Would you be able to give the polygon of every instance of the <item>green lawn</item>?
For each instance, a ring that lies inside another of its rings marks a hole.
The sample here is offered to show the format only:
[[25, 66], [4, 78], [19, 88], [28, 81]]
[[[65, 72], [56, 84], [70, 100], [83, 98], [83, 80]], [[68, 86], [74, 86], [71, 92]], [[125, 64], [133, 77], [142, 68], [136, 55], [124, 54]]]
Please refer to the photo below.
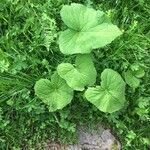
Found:
[[[17, 150], [22, 148], [31, 149], [36, 149], [37, 144], [48, 139], [59, 141], [63, 143], [72, 143], [76, 142], [76, 134], [75, 136], [76, 127], [80, 124], [87, 124], [92, 126], [99, 122], [110, 128], [122, 144], [124, 150], [148, 150], [150, 146], [150, 1], [148, 0], [93, 0], [6, 0], [1, 0], [0, 3], [0, 149], [4, 150], [9, 149]], [[93, 51], [95, 66], [99, 77], [102, 71], [106, 68], [110, 68], [115, 70], [121, 74], [124, 79], [124, 73], [129, 69], [135, 69], [142, 68], [143, 75], [138, 81], [134, 78], [133, 84], [137, 86], [134, 88], [126, 84], [126, 103], [123, 109], [112, 114], [100, 112], [97, 108], [88, 102], [83, 97], [83, 92], [75, 92], [75, 96], [71, 103], [61, 110], [54, 112], [49, 112], [47, 107], [34, 93], [34, 86], [37, 80], [41, 78], [50, 78], [58, 65], [62, 62], [71, 62], [75, 56], [67, 56], [62, 54], [59, 49], [58, 39], [61, 30], [67, 29], [60, 16], [60, 11], [63, 5], [72, 3], [74, 2], [83, 4], [95, 9], [104, 11], [110, 18], [113, 23], [118, 26], [123, 33], [120, 37], [116, 38], [112, 43], [102, 48], [97, 49]]]

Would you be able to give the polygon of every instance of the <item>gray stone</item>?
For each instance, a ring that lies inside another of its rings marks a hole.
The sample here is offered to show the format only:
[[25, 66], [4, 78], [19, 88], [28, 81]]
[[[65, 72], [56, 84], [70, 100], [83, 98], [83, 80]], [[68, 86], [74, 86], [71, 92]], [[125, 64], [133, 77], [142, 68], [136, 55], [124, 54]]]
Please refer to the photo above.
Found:
[[101, 126], [99, 126], [95, 129], [97, 130], [91, 130], [85, 127], [81, 127], [78, 129], [78, 133], [79, 143], [81, 145], [81, 149], [92, 150], [120, 150], [121, 148], [120, 143], [119, 143], [108, 129], [106, 130]]
[[112, 134], [110, 130], [108, 129], [105, 130], [102, 126], [98, 126], [95, 130], [93, 129], [88, 128], [85, 126], [81, 126], [83, 127], [79, 127], [77, 131], [78, 141], [79, 141], [77, 145], [70, 145], [66, 146], [54, 143], [48, 143], [48, 141], [44, 149], [45, 150], [121, 150], [121, 146], [120, 144]]

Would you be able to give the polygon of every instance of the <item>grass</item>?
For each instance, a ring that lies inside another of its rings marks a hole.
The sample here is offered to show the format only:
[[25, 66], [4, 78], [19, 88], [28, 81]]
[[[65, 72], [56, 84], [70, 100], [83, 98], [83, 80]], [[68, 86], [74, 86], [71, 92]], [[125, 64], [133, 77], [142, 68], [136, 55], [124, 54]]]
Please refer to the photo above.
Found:
[[[125, 150], [147, 150], [150, 144], [150, 130], [149, 126], [150, 116], [150, 54], [149, 46], [150, 40], [150, 33], [149, 29], [150, 23], [150, 2], [146, 0], [120, 1], [122, 0], [103, 1], [95, 0], [58, 0], [60, 1], [52, 0], [30, 0], [26, 1], [20, 0], [1, 0], [0, 5], [0, 56], [0, 130], [0, 149], [13, 149], [15, 150], [24, 148], [29, 149], [36, 149], [37, 144], [48, 139], [60, 141], [64, 143], [71, 143], [76, 141], [75, 129], [78, 124], [85, 124], [93, 125], [98, 122], [102, 122], [107, 126], [111, 128], [113, 132], [120, 140]], [[98, 111], [95, 107], [88, 103], [77, 93], [72, 103], [62, 110], [53, 113], [49, 113], [47, 107], [34, 94], [33, 88], [36, 81], [41, 78], [50, 78], [57, 65], [65, 59], [67, 61], [68, 57], [62, 55], [59, 50], [57, 40], [60, 31], [64, 29], [64, 25], [60, 18], [59, 12], [63, 4], [69, 4], [72, 2], [78, 2], [105, 11], [110, 17], [113, 23], [117, 25], [125, 33], [119, 38], [118, 38], [109, 45], [103, 48], [94, 51], [96, 67], [100, 74], [104, 68], [109, 67], [121, 73], [129, 68], [133, 63], [137, 63], [144, 67], [145, 75], [142, 79], [140, 85], [137, 89], [133, 89], [127, 86], [126, 93], [127, 103], [124, 109], [119, 112], [110, 115]], [[139, 102], [137, 100], [142, 97], [147, 98]], [[2, 57], [5, 61], [1, 61]]]

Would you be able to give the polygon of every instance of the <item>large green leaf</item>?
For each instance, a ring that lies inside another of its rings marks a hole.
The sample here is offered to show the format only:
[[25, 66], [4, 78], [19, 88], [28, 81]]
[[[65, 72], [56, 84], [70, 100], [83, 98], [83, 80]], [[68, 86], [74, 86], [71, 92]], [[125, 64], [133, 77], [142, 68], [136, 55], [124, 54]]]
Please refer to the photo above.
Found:
[[90, 28], [96, 26], [97, 26], [99, 20], [97, 19], [102, 16], [103, 16], [104, 13], [101, 11], [95, 11], [95, 10], [91, 8], [87, 8], [87, 7], [81, 4], [73, 3], [69, 6], [70, 5], [67, 5], [63, 6], [60, 13], [62, 19], [65, 24], [70, 28], [76, 31], [85, 31]]
[[108, 112], [111, 113], [117, 111], [123, 107], [124, 106], [125, 98], [125, 83], [122, 78], [117, 72], [112, 70], [113, 69], [106, 69], [102, 72], [101, 77], [101, 86], [96, 86], [95, 88], [93, 87], [89, 87], [85, 93], [85, 95], [86, 99], [96, 106], [98, 109], [104, 112]]
[[103, 12], [94, 10], [94, 9], [86, 7], [80, 4], [74, 4], [74, 3], [70, 5], [72, 6], [64, 5], [61, 11], [61, 15], [62, 19], [64, 22], [69, 28], [60, 34], [59, 41], [59, 45], [61, 52], [65, 54], [86, 53], [90, 53], [92, 49], [102, 47], [112, 42], [117, 36], [121, 35], [121, 32], [116, 25], [111, 24], [108, 20], [109, 19], [105, 19], [104, 14]]
[[65, 79], [68, 85], [75, 90], [82, 91], [83, 91], [85, 86], [92, 85], [95, 83], [96, 79], [96, 74], [97, 74], [92, 60], [91, 56], [87, 54], [81, 54], [76, 57], [76, 59], [75, 66], [69, 63], [63, 63], [59, 65], [58, 64], [57, 70], [58, 74], [64, 79]]
[[56, 73], [51, 77], [51, 81], [50, 81], [47, 79], [40, 79], [40, 80], [36, 82], [34, 89], [35, 89], [35, 93], [46, 105], [47, 103], [50, 112], [56, 111], [57, 109], [61, 109], [71, 102], [71, 101], [73, 97], [73, 91], [66, 83], [63, 79], [59, 77], [57, 73]]

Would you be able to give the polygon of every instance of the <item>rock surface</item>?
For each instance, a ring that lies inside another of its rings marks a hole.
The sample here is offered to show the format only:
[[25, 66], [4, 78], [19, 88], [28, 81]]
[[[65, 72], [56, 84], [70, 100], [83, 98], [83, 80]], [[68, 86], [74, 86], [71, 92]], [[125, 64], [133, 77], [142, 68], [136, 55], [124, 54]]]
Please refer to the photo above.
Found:
[[77, 145], [73, 145], [63, 146], [59, 144], [47, 142], [45, 146], [44, 145], [44, 150], [121, 150], [121, 146], [120, 144], [112, 134], [109, 129], [105, 129], [101, 127], [99, 127], [95, 130], [90, 130], [89, 128], [85, 127], [82, 127], [78, 128], [78, 141], [79, 141]]

